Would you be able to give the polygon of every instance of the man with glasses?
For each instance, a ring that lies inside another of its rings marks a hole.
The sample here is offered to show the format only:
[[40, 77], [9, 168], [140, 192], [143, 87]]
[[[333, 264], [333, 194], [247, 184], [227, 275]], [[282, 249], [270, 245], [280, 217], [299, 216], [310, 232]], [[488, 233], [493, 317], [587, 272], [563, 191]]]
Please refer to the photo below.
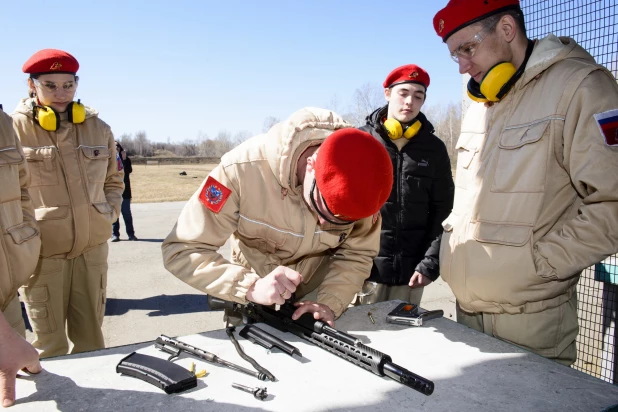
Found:
[[551, 35], [535, 41], [527, 39], [522, 11], [517, 0], [452, 0], [434, 16], [434, 28], [445, 43], [460, 72], [469, 74], [468, 93], [478, 103], [472, 103], [465, 115], [458, 144], [455, 202], [451, 215], [445, 220], [440, 257], [441, 274], [456, 296], [458, 322], [570, 366], [576, 359], [575, 339], [578, 333], [576, 286], [583, 269], [618, 251], [618, 87], [613, 76], [572, 39]]
[[387, 300], [400, 300], [420, 304], [424, 287], [439, 277], [438, 259], [443, 220], [450, 214], [453, 202], [454, 187], [450, 160], [444, 143], [434, 134], [433, 126], [421, 111], [430, 82], [430, 77], [425, 70], [413, 63], [393, 69], [383, 82], [384, 94], [388, 104], [374, 111], [367, 119], [367, 124], [360, 129], [373, 135], [386, 149], [391, 159], [395, 173], [390, 200], [381, 209], [382, 222], [380, 251], [374, 262], [371, 275], [364, 285], [357, 302], [361, 304], [371, 304]]
[[[171, 273], [192, 286], [212, 296], [243, 304], [250, 301], [265, 305], [282, 304], [295, 293], [297, 300], [304, 297], [293, 317], [308, 312], [332, 325], [348, 306], [368, 276], [379, 247], [380, 225], [379, 210], [390, 194], [393, 175], [390, 159], [383, 146], [368, 134], [352, 128], [339, 115], [323, 109], [305, 108], [273, 127], [265, 134], [254, 137], [226, 154], [184, 208], [175, 226], [162, 245], [164, 264]], [[220, 255], [218, 250], [229, 238], [232, 250], [230, 261]]]
[[105, 311], [107, 276], [108, 240], [111, 236], [110, 227], [119, 214], [123, 190], [123, 172], [117, 169], [115, 143], [110, 127], [98, 117], [98, 112], [74, 100], [78, 82], [78, 62], [70, 53], [54, 49], [44, 49], [31, 56], [21, 69], [28, 74], [29, 97], [22, 100], [12, 115], [14, 129], [22, 145], [31, 173], [30, 192], [41, 234], [41, 247], [36, 268], [28, 281], [20, 290], [34, 333], [33, 346], [45, 357], [68, 354], [72, 342], [71, 354], [105, 347], [101, 328]]

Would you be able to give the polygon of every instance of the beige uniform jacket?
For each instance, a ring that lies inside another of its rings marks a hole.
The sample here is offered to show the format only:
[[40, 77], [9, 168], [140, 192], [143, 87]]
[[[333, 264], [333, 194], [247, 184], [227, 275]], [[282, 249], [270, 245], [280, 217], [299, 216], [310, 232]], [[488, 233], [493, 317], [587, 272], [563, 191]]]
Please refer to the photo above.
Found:
[[40, 247], [39, 231], [34, 216], [33, 206], [27, 189], [30, 178], [21, 146], [13, 130], [11, 117], [0, 109], [0, 225], [2, 231], [0, 253], [0, 311], [4, 311], [17, 292], [18, 288], [24, 284], [33, 272], [37, 263]]
[[90, 249], [107, 241], [111, 236], [111, 224], [116, 220], [119, 213], [124, 185], [123, 172], [117, 170], [115, 142], [110, 127], [99, 118], [96, 111], [87, 107], [86, 120], [80, 124], [73, 124], [67, 121], [65, 113], [61, 114], [60, 128], [54, 132], [46, 131], [33, 121], [31, 99], [23, 99], [12, 115], [14, 128], [22, 144], [31, 175], [30, 191], [41, 233], [41, 257], [47, 257], [72, 259]]
[[463, 310], [469, 312], [510, 313], [533, 313], [562, 304], [572, 296], [581, 270], [618, 251], [618, 148], [607, 144], [593, 115], [618, 108], [618, 87], [613, 77], [573, 40], [551, 35], [537, 42], [523, 75], [503, 100], [487, 109], [482, 103], [473, 103], [465, 115], [458, 144], [455, 202], [452, 214], [445, 221], [440, 257], [441, 275], [451, 288]]
[[[200, 202], [199, 197], [205, 187], [205, 182], [184, 207], [174, 228], [162, 245], [164, 264], [171, 273], [192, 286], [213, 296], [240, 303], [246, 303], [246, 293], [250, 286], [280, 265], [288, 267], [302, 273], [304, 285], [309, 283], [317, 268], [323, 264], [328, 265], [328, 273], [318, 289], [317, 302], [328, 305], [339, 317], [361, 288], [364, 280], [369, 276], [373, 259], [378, 253], [381, 221], [368, 218], [347, 226], [322, 227], [303, 199], [301, 182], [296, 180], [296, 166], [299, 155], [310, 146], [319, 144], [336, 129], [350, 127], [341, 117], [327, 110], [307, 108], [295, 113], [287, 120], [273, 127], [267, 134], [253, 137], [225, 155], [218, 166], [208, 175], [232, 191], [219, 212], [215, 213]], [[232, 261], [225, 260], [217, 251], [231, 235]]]

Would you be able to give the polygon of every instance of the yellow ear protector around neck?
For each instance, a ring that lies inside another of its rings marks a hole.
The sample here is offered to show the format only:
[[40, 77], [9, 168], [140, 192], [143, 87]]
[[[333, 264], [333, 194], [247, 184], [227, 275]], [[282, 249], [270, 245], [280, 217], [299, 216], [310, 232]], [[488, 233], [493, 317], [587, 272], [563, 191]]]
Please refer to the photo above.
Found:
[[[60, 125], [60, 114], [50, 106], [40, 106], [33, 103], [33, 118], [44, 130], [51, 131], [57, 131]], [[84, 105], [79, 100], [76, 102], [70, 102], [67, 108], [68, 118], [68, 122], [75, 124], [83, 123], [85, 121], [86, 113]]]
[[391, 140], [396, 140], [403, 137], [409, 140], [416, 135], [421, 130], [422, 124], [419, 120], [415, 120], [409, 125], [402, 125], [402, 123], [397, 120], [393, 118], [388, 118], [383, 123], [384, 127], [386, 130], [388, 135]]
[[529, 40], [524, 61], [517, 70], [511, 62], [500, 62], [490, 68], [481, 81], [480, 84], [471, 78], [467, 85], [468, 96], [474, 101], [483, 103], [488, 102], [495, 102], [499, 101], [507, 94], [523, 73], [534, 46], [534, 42]]

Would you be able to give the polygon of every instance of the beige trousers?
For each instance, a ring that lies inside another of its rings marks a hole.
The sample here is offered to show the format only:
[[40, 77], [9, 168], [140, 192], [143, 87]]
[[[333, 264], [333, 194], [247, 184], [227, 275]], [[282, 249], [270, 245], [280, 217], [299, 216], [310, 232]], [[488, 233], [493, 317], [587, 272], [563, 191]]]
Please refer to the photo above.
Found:
[[104, 243], [73, 259], [40, 258], [34, 275], [26, 285], [20, 289], [35, 337], [32, 344], [40, 353], [40, 358], [69, 354], [69, 339], [73, 345], [71, 353], [76, 353], [104, 348], [104, 340], [101, 328], [105, 310], [107, 271], [108, 244]]
[[408, 285], [392, 286], [369, 281], [365, 281], [362, 291], [357, 297], [355, 305], [369, 305], [384, 301], [395, 300], [400, 300], [406, 302], [415, 304], [420, 306], [424, 287], [411, 289]]
[[575, 340], [578, 334], [577, 301], [576, 292], [571, 299], [560, 306], [536, 313], [514, 314], [468, 313], [461, 310], [458, 304], [456, 306], [457, 322], [476, 330], [505, 341], [548, 358], [569, 366], [575, 362], [577, 355]]
[[8, 324], [18, 333], [25, 339], [25, 326], [24, 321], [22, 315], [22, 311], [19, 299], [16, 294], [7, 307], [3, 312], [3, 314]]

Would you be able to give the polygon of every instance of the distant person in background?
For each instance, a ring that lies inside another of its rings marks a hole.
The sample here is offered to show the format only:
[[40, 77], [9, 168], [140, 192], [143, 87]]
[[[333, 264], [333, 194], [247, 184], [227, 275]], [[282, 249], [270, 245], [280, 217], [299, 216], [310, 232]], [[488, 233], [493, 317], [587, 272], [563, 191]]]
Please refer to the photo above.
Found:
[[43, 357], [57, 356], [69, 353], [69, 339], [73, 345], [71, 354], [104, 348], [104, 338], [101, 328], [105, 312], [110, 226], [118, 217], [124, 188], [122, 172], [117, 170], [116, 148], [110, 127], [98, 117], [97, 111], [74, 100], [78, 84], [78, 61], [67, 52], [54, 49], [44, 49], [31, 56], [21, 69], [28, 74], [29, 97], [21, 100], [12, 116], [14, 129], [21, 143], [31, 174], [30, 194], [41, 235], [41, 247], [37, 265], [28, 281], [20, 290], [34, 333], [33, 345]]
[[430, 77], [425, 70], [414, 64], [408, 64], [394, 69], [383, 82], [386, 104], [367, 117], [367, 124], [359, 129], [371, 134], [386, 148], [393, 166], [394, 178], [389, 199], [381, 208], [382, 222], [379, 254], [374, 260], [370, 277], [364, 284], [362, 292], [358, 295], [357, 304], [371, 304], [388, 300], [400, 300], [420, 305], [424, 287], [439, 277], [439, 256], [442, 222], [450, 213], [453, 205], [454, 187], [450, 161], [445, 145], [434, 133], [434, 127], [421, 111], [430, 82]]
[[[118, 142], [116, 142], [117, 159], [116, 157], [118, 171], [124, 170], [124, 182], [125, 188], [122, 197], [123, 197], [121, 209], [122, 216], [125, 223], [128, 240], [133, 241], [137, 241], [138, 239], [135, 235], [131, 210], [130, 205], [132, 196], [130, 182], [130, 175], [132, 172], [132, 166], [131, 161], [126, 152]], [[113, 232], [112, 235], [111, 242], [116, 242], [120, 241], [120, 224], [118, 218], [112, 225]]]

